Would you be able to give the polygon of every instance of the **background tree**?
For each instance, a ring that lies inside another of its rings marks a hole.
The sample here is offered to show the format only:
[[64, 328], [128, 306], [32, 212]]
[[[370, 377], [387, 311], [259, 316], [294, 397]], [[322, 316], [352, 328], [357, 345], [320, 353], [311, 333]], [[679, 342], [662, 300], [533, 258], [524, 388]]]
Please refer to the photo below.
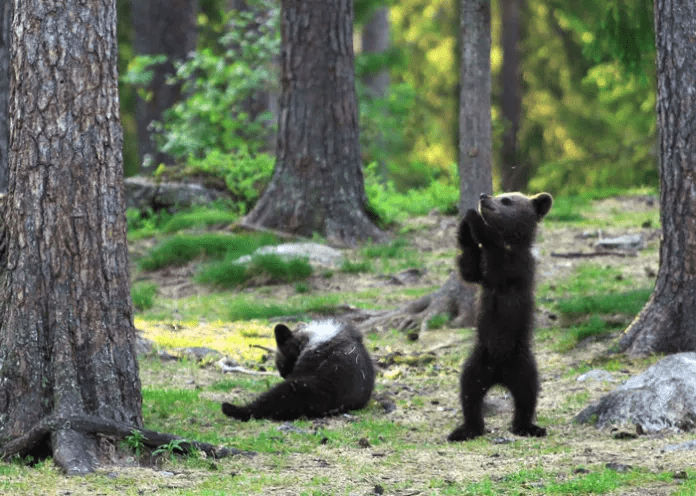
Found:
[[161, 121], [163, 112], [181, 98], [181, 83], [167, 84], [167, 78], [175, 72], [174, 63], [186, 59], [187, 55], [196, 48], [197, 38], [197, 26], [198, 0], [138, 0], [130, 3], [135, 34], [134, 41], [134, 52], [141, 55], [166, 55], [166, 61], [150, 67], [152, 78], [142, 95], [137, 98], [136, 111], [141, 167], [141, 173], [148, 174], [153, 172], [160, 163], [170, 164], [174, 161], [166, 154], [159, 151], [153, 140], [151, 125], [153, 121]]
[[315, 233], [325, 236], [329, 241], [352, 245], [358, 240], [381, 239], [384, 235], [370, 220], [366, 211], [366, 201], [361, 164], [354, 74], [353, 31], [353, 2], [349, 0], [315, 0], [309, 1], [283, 0], [281, 16], [281, 92], [276, 165], [271, 182], [253, 209], [245, 218], [246, 224], [309, 236]]
[[519, 44], [521, 29], [521, 0], [500, 0], [501, 12], [501, 40], [503, 59], [499, 75], [501, 91], [500, 96], [500, 105], [503, 128], [500, 167], [501, 183], [503, 191], [525, 191], [528, 183], [528, 163], [521, 161], [518, 144], [518, 135], [522, 110], [522, 95]]
[[[490, 61], [491, 39], [491, 15], [490, 0], [461, 0], [459, 7], [461, 40], [460, 51], [459, 140], [459, 161], [460, 191], [459, 211], [461, 216], [470, 208], [476, 208], [480, 194], [492, 192], [491, 92], [491, 65]], [[416, 300], [403, 307], [393, 311], [375, 313], [360, 324], [363, 329], [378, 327], [393, 327], [400, 330], [415, 329], [424, 332], [430, 319], [439, 314], [449, 315], [451, 327], [472, 326], [475, 319], [476, 289], [473, 284], [463, 283], [454, 271], [439, 290]]]
[[631, 354], [696, 350], [696, 200], [693, 194], [696, 184], [696, 98], [693, 90], [696, 77], [696, 47], [693, 42], [696, 31], [696, 4], [689, 0], [656, 0], [654, 6], [657, 59], [657, 111], [659, 135], [660, 179], [660, 211], [662, 230], [660, 249], [660, 264], [654, 291], [649, 301], [620, 339], [620, 348]]
[[12, 0], [1, 0], [0, 3], [0, 194], [7, 192], [9, 163], [8, 162], [9, 146], [9, 131], [8, 108], [10, 77], [10, 50], [12, 10]]

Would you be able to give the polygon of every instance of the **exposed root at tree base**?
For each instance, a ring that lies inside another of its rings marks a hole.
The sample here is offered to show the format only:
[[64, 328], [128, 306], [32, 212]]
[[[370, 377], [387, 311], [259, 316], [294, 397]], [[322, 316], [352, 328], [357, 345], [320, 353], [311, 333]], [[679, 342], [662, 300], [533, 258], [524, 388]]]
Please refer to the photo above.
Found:
[[63, 417], [52, 415], [45, 418], [24, 434], [5, 443], [0, 449], [0, 458], [5, 459], [15, 456], [23, 457], [40, 450], [47, 452], [44, 445], [50, 440], [50, 448], [56, 464], [68, 475], [82, 475], [95, 471], [97, 460], [97, 436], [105, 436], [121, 439], [136, 433], [141, 434], [143, 446], [153, 450], [177, 440], [177, 450], [184, 454], [202, 450], [208, 457], [219, 458], [240, 454], [252, 456], [256, 453], [232, 448], [221, 447], [202, 442], [188, 440], [176, 435], [148, 430], [113, 420], [87, 415]]
[[427, 331], [430, 320], [437, 315], [446, 314], [450, 316], [449, 325], [453, 327], [466, 327], [473, 326], [475, 321], [476, 294], [473, 286], [461, 283], [457, 276], [453, 274], [440, 289], [435, 292], [420, 298], [398, 309], [385, 311], [374, 311], [360, 310], [344, 317], [354, 322], [359, 329], [364, 332], [372, 330], [382, 331], [390, 329], [407, 332], [411, 331], [409, 335], [416, 339], [420, 333]]

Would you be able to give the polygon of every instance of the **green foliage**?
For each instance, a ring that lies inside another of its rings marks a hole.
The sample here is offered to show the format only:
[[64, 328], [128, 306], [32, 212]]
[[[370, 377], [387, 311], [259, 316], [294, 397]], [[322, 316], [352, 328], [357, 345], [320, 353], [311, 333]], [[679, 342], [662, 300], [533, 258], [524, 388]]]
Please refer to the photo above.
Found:
[[263, 112], [254, 116], [244, 104], [258, 92], [271, 89], [277, 80], [272, 61], [279, 51], [280, 42], [278, 24], [279, 10], [273, 1], [247, 2], [254, 7], [249, 11], [230, 11], [227, 23], [227, 31], [220, 37], [218, 49], [202, 47], [192, 57], [177, 68], [177, 79], [183, 83], [182, 93], [188, 95], [187, 99], [177, 104], [167, 112], [163, 126], [161, 149], [177, 158], [204, 157], [214, 150], [229, 153], [241, 151], [253, 155], [263, 146], [272, 128], [269, 113]]
[[145, 446], [144, 442], [146, 438], [140, 431], [133, 429], [130, 435], [125, 436], [123, 440], [123, 444], [130, 450], [139, 458], [142, 453], [143, 453]]
[[202, 158], [191, 157], [186, 168], [186, 173], [194, 175], [201, 173], [214, 175], [223, 179], [227, 188], [236, 198], [238, 210], [242, 214], [246, 213], [256, 201], [270, 180], [275, 166], [275, 158], [266, 153], [251, 154], [246, 147], [240, 147], [232, 152], [225, 152], [219, 149], [212, 149]]
[[595, 294], [578, 296], [559, 300], [556, 305], [558, 311], [565, 315], [575, 317], [581, 315], [606, 314], [623, 314], [632, 316], [637, 314], [641, 310], [648, 300], [653, 291], [650, 287], [618, 293], [606, 294]]
[[312, 274], [312, 267], [306, 258], [295, 258], [287, 259], [275, 254], [266, 254], [262, 255], [254, 255], [249, 263], [239, 263], [236, 258], [228, 257], [223, 261], [207, 264], [195, 278], [199, 282], [227, 288], [234, 287], [245, 283], [252, 279], [261, 279], [268, 283], [279, 282], [292, 282], [305, 279]]
[[175, 453], [183, 453], [182, 445], [188, 441], [181, 439], [173, 439], [165, 445], [160, 445], [157, 449], [153, 451], [152, 455], [156, 457], [157, 456], [168, 455], [169, 459], [173, 459]]
[[152, 308], [154, 304], [154, 299], [157, 292], [157, 285], [153, 283], [143, 282], [132, 284], [131, 293], [131, 297], [135, 308], [140, 311], [146, 310]]
[[223, 226], [231, 224], [238, 220], [239, 216], [227, 209], [211, 208], [207, 207], [195, 207], [190, 210], [177, 212], [169, 218], [163, 223], [161, 231], [164, 233], [174, 233], [182, 230], [201, 227], [206, 227]]
[[223, 234], [203, 234], [199, 235], [176, 235], [167, 239], [153, 248], [148, 254], [139, 261], [139, 266], [145, 270], [155, 270], [170, 265], [182, 265], [198, 257], [204, 256], [210, 258], [222, 258], [226, 256], [235, 259], [252, 253], [261, 246], [278, 243], [276, 238], [269, 234], [240, 236]]
[[437, 329], [441, 328], [447, 324], [451, 319], [450, 313], [441, 313], [433, 316], [427, 321], [427, 325], [428, 329]]
[[336, 312], [338, 306], [344, 303], [343, 299], [338, 295], [322, 295], [313, 297], [303, 297], [298, 300], [289, 300], [280, 302], [261, 300], [251, 300], [244, 298], [237, 299], [230, 304], [228, 310], [228, 317], [230, 321], [259, 319], [268, 319], [285, 316], [294, 316], [312, 314], [324, 314], [329, 315]]
[[[426, 187], [419, 189], [412, 189], [400, 194], [392, 180], [383, 181], [380, 177], [377, 163], [373, 162], [367, 165], [364, 170], [366, 195], [368, 199], [368, 208], [384, 225], [388, 225], [410, 216], [425, 215], [435, 209], [444, 214], [456, 214], [458, 210], [458, 205], [460, 193], [458, 184], [443, 176], [443, 179], [432, 180]], [[457, 177], [455, 164], [450, 164], [450, 177]]]
[[370, 272], [372, 269], [372, 264], [367, 260], [358, 261], [344, 260], [340, 268], [341, 272], [350, 274], [364, 272]]

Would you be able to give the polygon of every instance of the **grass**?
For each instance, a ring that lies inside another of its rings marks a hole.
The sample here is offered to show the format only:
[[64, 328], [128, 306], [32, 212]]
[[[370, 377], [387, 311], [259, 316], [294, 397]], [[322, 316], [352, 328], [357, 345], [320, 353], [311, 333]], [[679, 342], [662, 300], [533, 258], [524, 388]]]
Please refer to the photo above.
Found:
[[[645, 368], [658, 358], [633, 359], [576, 346], [583, 339], [612, 332], [638, 312], [651, 292], [644, 279], [625, 268], [595, 261], [577, 263], [568, 277], [541, 283], [537, 291], [538, 302], [546, 310], [560, 315], [555, 328], [538, 328], [535, 341], [542, 385], [537, 422], [548, 427], [549, 436], [542, 439], [518, 438], [507, 431], [511, 415], [510, 406], [486, 414], [487, 435], [466, 443], [447, 444], [444, 436], [461, 420], [457, 394], [460, 367], [473, 342], [473, 329], [448, 329], [446, 315], [436, 315], [419, 341], [411, 342], [395, 329], [365, 333], [365, 342], [375, 358], [401, 353], [392, 365], [378, 368], [375, 398], [363, 411], [316, 421], [302, 420], [286, 423], [265, 421], [235, 422], [220, 414], [220, 401], [246, 402], [281, 379], [274, 375], [221, 374], [214, 359], [198, 362], [188, 359], [161, 361], [155, 354], [139, 359], [145, 426], [220, 445], [255, 451], [257, 455], [218, 459], [172, 456], [166, 446], [154, 468], [138, 468], [126, 457], [120, 467], [105, 466], [86, 478], [66, 478], [47, 460], [30, 469], [18, 463], [0, 463], [0, 492], [22, 496], [37, 494], [106, 495], [136, 496], [142, 494], [213, 496], [232, 494], [295, 494], [302, 495], [403, 494], [451, 495], [472, 494], [696, 494], [696, 452], [660, 452], [663, 445], [678, 443], [693, 436], [668, 433], [663, 437], [640, 436], [632, 440], [616, 441], [606, 432], [572, 423], [573, 415], [616, 384], [576, 382], [577, 375], [597, 367], [611, 371], [619, 380]], [[276, 320], [294, 321], [335, 314], [344, 303], [363, 308], [394, 308], [440, 288], [440, 274], [450, 269], [454, 250], [440, 259], [414, 249], [408, 238], [420, 233], [399, 227], [403, 237], [384, 245], [368, 245], [350, 253], [350, 262], [334, 272], [330, 285], [341, 284], [339, 292], [316, 290], [324, 274], [274, 287], [251, 287], [175, 299], [156, 297], [150, 283], [136, 283], [131, 294], [139, 310], [134, 323], [143, 335], [174, 354], [182, 347], [203, 346], [221, 351], [252, 371], [274, 371], [272, 330]], [[554, 228], [571, 226], [580, 230], [600, 224], [593, 198], [556, 198], [557, 217], [545, 219], [546, 239], [553, 239]], [[391, 286], [381, 277], [408, 265], [422, 267], [438, 276], [413, 287]], [[229, 245], [212, 242], [188, 251], [205, 266], [231, 260]], [[488, 394], [493, 405], [510, 403], [506, 390], [497, 387]], [[188, 233], [170, 237], [197, 240], [209, 236], [230, 239], [231, 235]], [[633, 468], [623, 472], [606, 467], [609, 462], [625, 463]], [[624, 213], [621, 222], [633, 226], [642, 217]], [[387, 398], [397, 406], [388, 414], [378, 400]], [[160, 236], [171, 218], [155, 226]], [[363, 278], [373, 283], [355, 288], [354, 282]], [[259, 272], [253, 277], [271, 279], [267, 273]], [[437, 347], [434, 357], [426, 351]]]
[[144, 257], [139, 260], [139, 265], [141, 269], [150, 271], [173, 265], [181, 265], [200, 257], [219, 259], [225, 258], [234, 259], [251, 254], [261, 246], [277, 244], [277, 240], [274, 236], [266, 234], [254, 235], [236, 235], [213, 233], [204, 234], [186, 235], [180, 234], [168, 238], [156, 246]]

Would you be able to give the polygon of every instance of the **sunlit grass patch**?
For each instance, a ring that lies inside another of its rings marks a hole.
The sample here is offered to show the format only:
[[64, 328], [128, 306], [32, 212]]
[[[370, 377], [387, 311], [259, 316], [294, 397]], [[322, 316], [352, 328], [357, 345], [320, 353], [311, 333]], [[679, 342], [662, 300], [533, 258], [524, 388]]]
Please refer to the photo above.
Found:
[[160, 347], [172, 350], [189, 347], [207, 347], [218, 351], [234, 359], [241, 361], [259, 361], [267, 352], [257, 346], [269, 348], [276, 348], [271, 325], [250, 321], [231, 323], [225, 323], [221, 321], [209, 323], [187, 322], [152, 322], [136, 317], [134, 326], [141, 331], [144, 337], [153, 341]]

